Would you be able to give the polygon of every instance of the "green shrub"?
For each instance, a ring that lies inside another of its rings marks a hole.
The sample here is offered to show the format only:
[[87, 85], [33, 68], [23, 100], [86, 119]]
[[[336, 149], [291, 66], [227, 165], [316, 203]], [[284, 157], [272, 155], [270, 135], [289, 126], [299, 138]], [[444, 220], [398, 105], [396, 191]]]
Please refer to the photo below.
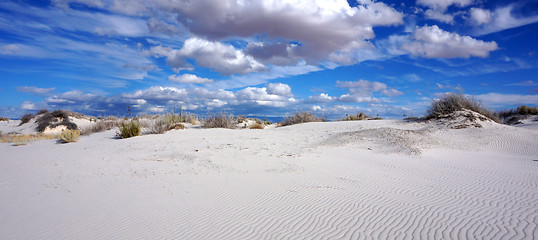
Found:
[[298, 112], [291, 116], [286, 118], [281, 124], [282, 126], [286, 126], [296, 124], [311, 122], [324, 122], [328, 121], [324, 118], [315, 116], [311, 113], [307, 112]]
[[135, 120], [130, 120], [132, 121], [126, 121], [122, 123], [121, 124], [119, 127], [119, 131], [118, 136], [121, 138], [128, 138], [136, 136], [138, 136], [141, 134], [141, 130], [139, 122]]
[[472, 98], [466, 97], [462, 94], [449, 93], [442, 98], [438, 100], [433, 102], [427, 111], [426, 119], [438, 119], [445, 115], [449, 114], [465, 109], [473, 111], [478, 113], [494, 121], [499, 122], [497, 116], [491, 111], [485, 108], [476, 100]]
[[207, 118], [203, 120], [202, 128], [227, 128], [232, 129], [236, 128], [237, 121], [236, 120], [232, 114], [223, 113], [219, 113], [219, 114], [214, 115]]
[[517, 112], [522, 115], [538, 115], [538, 108], [536, 107], [529, 107], [525, 105], [524, 105], [517, 107]]
[[76, 142], [80, 137], [80, 131], [78, 130], [63, 130], [58, 136], [60, 142], [63, 143], [67, 143]]

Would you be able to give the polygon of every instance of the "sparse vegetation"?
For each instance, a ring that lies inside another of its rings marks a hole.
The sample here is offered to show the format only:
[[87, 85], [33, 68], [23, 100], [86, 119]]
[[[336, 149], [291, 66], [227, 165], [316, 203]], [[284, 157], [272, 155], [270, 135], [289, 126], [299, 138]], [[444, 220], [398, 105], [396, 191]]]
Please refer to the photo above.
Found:
[[185, 129], [185, 125], [180, 123], [175, 123], [169, 126], [169, 130], [181, 130]]
[[170, 125], [177, 123], [189, 123], [195, 125], [198, 123], [198, 118], [196, 115], [192, 114], [187, 114], [182, 113], [178, 114], [172, 114], [166, 115], [166, 119], [167, 119]]
[[264, 129], [265, 127], [265, 126], [261, 124], [256, 122], [257, 123], [255, 123], [249, 127], [251, 128], [249, 129]]
[[38, 115], [44, 114], [50, 112], [46, 109], [42, 109], [38, 111], [37, 114]]
[[203, 120], [202, 127], [205, 128], [227, 128], [232, 129], [236, 128], [237, 121], [236, 120], [232, 114], [224, 113], [221, 113], [210, 116]]
[[138, 136], [141, 134], [141, 130], [139, 122], [136, 120], [132, 120], [128, 121], [123, 121], [119, 127], [119, 132], [116, 134], [121, 138], [128, 138], [136, 136]]
[[35, 128], [37, 132], [44, 132], [47, 127], [54, 128], [63, 125], [64, 127], [65, 125], [68, 130], [75, 130], [78, 128], [77, 125], [69, 120], [69, 112], [61, 110], [56, 110], [52, 112], [47, 112], [39, 116], [36, 120], [36, 123], [39, 125]]
[[114, 121], [112, 117], [111, 120], [105, 120], [110, 118], [105, 118], [107, 119], [100, 120], [86, 128], [82, 129], [81, 134], [84, 135], [89, 135], [93, 133], [101, 132], [110, 130], [119, 126], [121, 121], [117, 117]]
[[16, 146], [26, 145], [28, 142], [42, 140], [46, 140], [55, 139], [56, 137], [55, 135], [45, 134], [7, 134], [0, 137], [0, 142], [5, 143], [11, 143]]
[[478, 113], [494, 121], [499, 122], [498, 118], [497, 118], [493, 112], [485, 108], [476, 100], [472, 98], [467, 97], [462, 94], [449, 93], [442, 98], [438, 100], [433, 102], [430, 107], [427, 111], [426, 119], [438, 119], [442, 118], [447, 115], [465, 109], [473, 111]]
[[347, 116], [340, 121], [351, 121], [366, 120], [370, 118], [369, 116], [363, 113], [360, 112], [355, 115], [345, 115]]
[[521, 120], [526, 119], [528, 116], [533, 115], [538, 115], [538, 108], [536, 107], [529, 107], [525, 105], [520, 106], [516, 108], [518, 109], [512, 109], [508, 110], [500, 111], [496, 113], [496, 114], [500, 120], [501, 119], [504, 124], [512, 125], [517, 124], [522, 124]]
[[21, 123], [20, 121], [19, 127], [20, 126], [24, 124], [27, 123], [36, 115], [29, 113], [24, 115], [20, 118]]
[[10, 119], [6, 117], [0, 117], [0, 121], [9, 121]]
[[80, 131], [78, 130], [63, 130], [58, 136], [59, 141], [62, 143], [67, 143], [76, 142], [80, 137]]
[[151, 122], [149, 126], [149, 133], [152, 134], [162, 134], [169, 130], [170, 130], [171, 122], [170, 124], [169, 120], [164, 117], [159, 117]]
[[324, 122], [328, 121], [324, 118], [320, 117], [318, 117], [309, 112], [298, 112], [291, 116], [286, 118], [281, 124], [282, 126], [286, 126], [296, 124], [311, 122]]

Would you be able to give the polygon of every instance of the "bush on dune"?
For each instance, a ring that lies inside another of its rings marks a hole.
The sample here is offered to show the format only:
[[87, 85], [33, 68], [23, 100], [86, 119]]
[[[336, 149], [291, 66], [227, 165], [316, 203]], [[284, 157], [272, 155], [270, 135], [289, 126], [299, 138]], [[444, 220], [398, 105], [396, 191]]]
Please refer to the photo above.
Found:
[[447, 115], [451, 114], [457, 111], [460, 111], [465, 109], [473, 111], [482, 115], [494, 121], [499, 122], [499, 121], [495, 114], [491, 111], [485, 108], [476, 100], [472, 98], [467, 97], [462, 94], [449, 93], [442, 98], [438, 100], [433, 102], [427, 111], [426, 119], [438, 119], [442, 118]]
[[282, 126], [286, 126], [296, 124], [311, 122], [324, 122], [328, 121], [324, 118], [318, 117], [311, 113], [307, 112], [298, 112], [293, 115], [286, 118], [281, 124]]
[[44, 132], [47, 127], [53, 128], [57, 127], [61, 125], [65, 126], [69, 130], [75, 130], [78, 128], [77, 125], [69, 120], [69, 113], [65, 111], [61, 110], [56, 110], [52, 112], [47, 112], [41, 115], [34, 121], [39, 125], [35, 128], [37, 132]]
[[249, 129], [264, 129], [265, 127], [265, 126], [257, 122], [255, 123], [249, 127], [251, 128]]
[[24, 124], [29, 122], [35, 115], [34, 115], [30, 113], [23, 115], [20, 119], [21, 123], [20, 121], [19, 127], [20, 126]]
[[0, 117], [0, 121], [9, 121], [10, 119], [6, 117]]
[[203, 128], [227, 128], [232, 129], [236, 128], [237, 121], [236, 120], [232, 114], [223, 113], [219, 113], [212, 116], [210, 116], [203, 120], [202, 127]]
[[370, 118], [369, 116], [363, 113], [360, 112], [355, 115], [345, 115], [347, 116], [340, 121], [351, 121], [366, 120]]
[[110, 130], [119, 126], [121, 121], [122, 120], [120, 120], [116, 118], [116, 120], [113, 119], [107, 120], [106, 119], [97, 121], [96, 123], [89, 126], [83, 129], [82, 128], [81, 134], [84, 135], [88, 135], [94, 133], [106, 131]]

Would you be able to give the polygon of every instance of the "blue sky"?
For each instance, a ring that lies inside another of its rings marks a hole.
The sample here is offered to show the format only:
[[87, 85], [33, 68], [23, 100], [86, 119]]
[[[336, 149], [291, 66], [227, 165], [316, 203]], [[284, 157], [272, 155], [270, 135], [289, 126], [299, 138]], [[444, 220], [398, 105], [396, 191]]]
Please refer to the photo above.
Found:
[[174, 1], [170, 0], [55, 0], [51, 1], [1, 1], [0, 9], [0, 115], [14, 118], [41, 109], [68, 109], [92, 115], [126, 115], [128, 105], [137, 114], [167, 113], [175, 107], [201, 114], [224, 111], [238, 115], [283, 116], [299, 111], [308, 111], [334, 119], [359, 112], [391, 118], [400, 118], [404, 115], [421, 116], [432, 100], [447, 92], [462, 92], [479, 100], [486, 106], [498, 110], [523, 105], [538, 106], [538, 1], [422, 0], [413, 1], [327, 0], [267, 0], [263, 1], [221, 0]]

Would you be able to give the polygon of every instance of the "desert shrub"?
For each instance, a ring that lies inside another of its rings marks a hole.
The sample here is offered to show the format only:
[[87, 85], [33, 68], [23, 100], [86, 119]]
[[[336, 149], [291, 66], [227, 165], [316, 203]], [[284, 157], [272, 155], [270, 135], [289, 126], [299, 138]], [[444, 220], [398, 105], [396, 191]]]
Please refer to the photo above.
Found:
[[236, 120], [232, 114], [223, 113], [219, 113], [212, 116], [210, 116], [203, 120], [202, 127], [205, 128], [228, 128], [232, 129], [236, 128], [236, 124], [237, 124]]
[[341, 120], [343, 121], [351, 121], [366, 120], [370, 118], [369, 116], [363, 113], [360, 112], [355, 115], [346, 115], [346, 117]]
[[517, 107], [517, 113], [518, 113], [522, 115], [538, 115], [538, 108], [536, 107], [529, 107], [525, 105], [524, 105]]
[[37, 114], [38, 115], [44, 114], [50, 112], [46, 109], [42, 109], [38, 111]]
[[491, 111], [483, 107], [478, 101], [473, 98], [466, 97], [462, 94], [449, 93], [442, 98], [438, 100], [433, 102], [427, 111], [426, 119], [438, 119], [445, 115], [449, 114], [465, 109], [473, 111], [478, 113], [490, 119], [498, 122], [499, 121], [495, 114]]
[[131, 138], [129, 137], [139, 136], [141, 132], [141, 130], [139, 122], [135, 120], [131, 120], [131, 121], [123, 121], [119, 127], [119, 132], [116, 134], [121, 138]]
[[75, 130], [78, 128], [77, 125], [69, 120], [69, 116], [68, 112], [61, 110], [56, 110], [52, 112], [48, 112], [41, 115], [34, 121], [39, 125], [36, 127], [36, 131], [41, 132], [42, 132], [48, 127], [53, 128], [58, 126], [63, 125], [69, 130]]
[[175, 123], [169, 126], [169, 130], [174, 130], [172, 129], [181, 130], [185, 129], [185, 125], [180, 123]]
[[0, 117], [0, 121], [9, 121], [10, 119], [6, 117]]
[[62, 143], [68, 143], [75, 142], [80, 138], [80, 134], [81, 134], [79, 130], [63, 130], [58, 136], [59, 141]]
[[166, 117], [161, 117], [151, 121], [151, 122], [148, 128], [149, 128], [149, 133], [152, 134], [160, 134], [164, 133], [170, 129], [170, 125], [168, 119], [164, 118]]
[[102, 120], [109, 121], [113, 121], [118, 122], [120, 119], [118, 117], [112, 116], [108, 116], [106, 117]]
[[20, 126], [24, 124], [29, 122], [34, 116], [33, 114], [29, 113], [24, 115], [20, 118], [21, 123], [20, 121], [19, 127]]
[[298, 112], [293, 115], [286, 118], [281, 124], [282, 126], [286, 126], [296, 124], [311, 122], [323, 122], [328, 121], [324, 118], [315, 116], [311, 113], [307, 112]]
[[259, 123], [256, 123], [252, 125], [251, 124], [250, 129], [263, 129], [265, 128], [264, 125], [263, 125]]
[[238, 116], [236, 119], [237, 123], [243, 123], [247, 121], [247, 117], [245, 116]]

